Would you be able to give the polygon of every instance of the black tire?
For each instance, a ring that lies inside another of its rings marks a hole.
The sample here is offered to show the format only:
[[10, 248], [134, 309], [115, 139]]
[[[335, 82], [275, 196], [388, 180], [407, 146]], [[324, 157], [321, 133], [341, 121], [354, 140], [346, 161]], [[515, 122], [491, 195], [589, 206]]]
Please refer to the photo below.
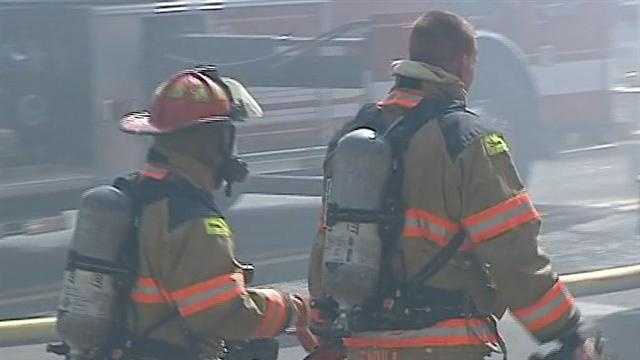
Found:
[[525, 57], [515, 44], [508, 39], [500, 35], [487, 32], [479, 32], [477, 40], [479, 53], [476, 69], [476, 78], [471, 90], [470, 105], [471, 109], [477, 112], [488, 126], [504, 133], [509, 143], [512, 155], [521, 178], [526, 181], [530, 176], [534, 161], [548, 155], [543, 149], [548, 148], [540, 145], [545, 137], [539, 121], [539, 95], [533, 78], [529, 71]]

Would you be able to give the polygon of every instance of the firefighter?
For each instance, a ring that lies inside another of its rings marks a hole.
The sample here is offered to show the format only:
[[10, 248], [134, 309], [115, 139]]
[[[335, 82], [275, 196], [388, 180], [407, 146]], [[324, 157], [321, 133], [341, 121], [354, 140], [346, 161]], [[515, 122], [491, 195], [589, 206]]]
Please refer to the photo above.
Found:
[[[579, 331], [580, 316], [573, 297], [551, 267], [550, 260], [537, 246], [541, 219], [511, 160], [509, 144], [501, 133], [487, 127], [478, 116], [466, 109], [467, 92], [473, 80], [476, 57], [475, 33], [471, 25], [461, 17], [448, 12], [432, 11], [419, 18], [413, 26], [409, 47], [409, 59], [392, 63], [395, 84], [384, 99], [363, 108], [354, 122], [340, 132], [329, 146], [338, 146], [344, 135], [358, 126], [375, 129], [379, 122], [395, 125], [420, 111], [436, 116], [411, 134], [399, 163], [403, 170], [400, 188], [401, 219], [397, 239], [381, 239], [392, 246], [383, 247], [379, 297], [360, 316], [364, 321], [336, 341], [329, 330], [337, 315], [327, 303], [327, 273], [336, 269], [325, 265], [327, 234], [334, 229], [324, 216], [312, 253], [309, 278], [309, 291], [317, 306], [312, 328], [321, 336], [317, 359], [345, 356], [349, 359], [368, 360], [437, 359], [476, 360], [484, 358], [494, 351], [506, 351], [494, 322], [509, 310], [540, 343], [558, 341], [564, 359], [599, 359], [599, 349], [592, 338], [588, 338]], [[428, 277], [418, 277], [436, 257], [447, 259]], [[367, 188], [366, 178], [360, 177], [356, 187]], [[323, 215], [331, 207], [326, 196], [323, 200]], [[442, 255], [445, 248], [454, 251], [448, 258]], [[354, 194], [343, 189], [339, 194]], [[345, 211], [342, 221], [350, 215]]]
[[130, 293], [132, 308], [129, 324], [135, 356], [156, 359], [189, 359], [212, 358], [218, 355], [221, 339], [231, 341], [274, 338], [290, 325], [302, 333], [307, 320], [305, 301], [299, 296], [268, 288], [248, 288], [248, 269], [234, 258], [233, 232], [216, 206], [212, 193], [225, 182], [240, 181], [247, 175], [246, 165], [233, 156], [234, 126], [232, 121], [239, 120], [251, 106], [259, 111], [259, 107], [242, 86], [233, 80], [219, 77], [214, 68], [198, 68], [178, 73], [156, 89], [151, 111], [126, 114], [121, 121], [121, 130], [128, 133], [153, 135], [153, 140], [144, 169], [133, 176], [133, 193], [140, 206], [137, 228], [138, 250], [137, 263], [138, 275]]

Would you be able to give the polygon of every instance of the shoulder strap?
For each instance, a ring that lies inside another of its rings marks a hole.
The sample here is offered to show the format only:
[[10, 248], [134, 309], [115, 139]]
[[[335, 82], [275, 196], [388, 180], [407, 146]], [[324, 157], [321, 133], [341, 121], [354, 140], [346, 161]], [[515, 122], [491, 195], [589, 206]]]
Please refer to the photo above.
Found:
[[[402, 199], [404, 176], [404, 171], [403, 156], [416, 132], [424, 126], [431, 120], [444, 114], [445, 106], [441, 103], [426, 100], [422, 100], [416, 107], [412, 109], [404, 116], [397, 120], [386, 128], [383, 135], [391, 145], [392, 151], [393, 173], [389, 180], [387, 187], [385, 198], [387, 212], [393, 217], [401, 217], [404, 210], [404, 205]], [[392, 237], [397, 237], [399, 229], [395, 229], [396, 231]]]
[[[422, 285], [430, 278], [439, 272], [451, 259], [457, 252], [464, 242], [466, 237], [466, 233], [462, 228], [451, 240], [448, 244], [439, 251], [434, 256], [409, 282], [418, 285]], [[462, 102], [454, 102], [442, 108], [441, 107], [440, 116], [456, 112], [467, 112], [475, 115], [466, 108]]]
[[[384, 136], [388, 138], [392, 146], [394, 166], [394, 173], [389, 180], [388, 188], [386, 197], [387, 207], [392, 219], [397, 219], [385, 229], [385, 235], [390, 239], [394, 239], [388, 246], [392, 249], [397, 245], [395, 240], [399, 238], [403, 225], [405, 205], [402, 198], [404, 178], [404, 169], [403, 156], [407, 149], [413, 136], [432, 119], [437, 119], [449, 113], [459, 111], [465, 111], [464, 105], [458, 102], [450, 103], [442, 103], [422, 100], [420, 104], [401, 119], [392, 124], [386, 131]], [[441, 270], [457, 251], [464, 241], [465, 233], [458, 233], [444, 248], [440, 250], [410, 282], [421, 284]]]

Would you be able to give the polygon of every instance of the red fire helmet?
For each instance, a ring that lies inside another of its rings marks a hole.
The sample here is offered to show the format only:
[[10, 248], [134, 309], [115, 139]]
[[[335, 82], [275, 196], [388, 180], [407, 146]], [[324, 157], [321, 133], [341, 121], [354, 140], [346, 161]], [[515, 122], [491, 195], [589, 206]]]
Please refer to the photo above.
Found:
[[157, 88], [153, 100], [151, 112], [135, 112], [127, 114], [120, 120], [120, 129], [125, 132], [136, 134], [165, 134], [174, 132], [191, 126], [218, 121], [228, 121], [232, 120], [231, 114], [232, 106], [231, 100], [222, 86], [203, 74], [193, 70], [187, 70], [177, 74]]

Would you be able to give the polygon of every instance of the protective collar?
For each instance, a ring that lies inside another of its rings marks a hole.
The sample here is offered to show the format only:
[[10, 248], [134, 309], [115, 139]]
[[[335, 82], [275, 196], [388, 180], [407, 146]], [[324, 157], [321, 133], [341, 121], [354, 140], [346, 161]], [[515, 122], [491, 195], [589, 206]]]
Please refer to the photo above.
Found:
[[399, 60], [392, 63], [392, 75], [415, 79], [421, 81], [421, 88], [419, 89], [423, 94], [425, 98], [445, 98], [459, 100], [466, 102], [467, 94], [464, 84], [459, 77], [450, 73], [439, 67], [424, 63], [410, 60]]

